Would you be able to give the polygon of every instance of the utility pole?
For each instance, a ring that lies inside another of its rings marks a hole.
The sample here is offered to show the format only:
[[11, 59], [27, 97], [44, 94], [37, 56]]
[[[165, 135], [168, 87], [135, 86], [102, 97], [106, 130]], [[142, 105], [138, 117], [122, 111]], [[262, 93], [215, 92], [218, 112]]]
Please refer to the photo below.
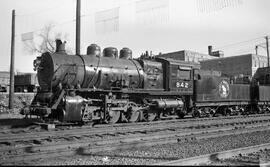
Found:
[[11, 39], [11, 51], [10, 72], [10, 80], [9, 97], [9, 109], [13, 109], [14, 92], [14, 56], [15, 40], [15, 10], [12, 10], [12, 22]]
[[81, 27], [80, 29], [81, 25], [81, 19], [80, 21], [81, 17], [81, 0], [77, 0], [76, 13], [76, 55], [80, 55], [80, 33]]
[[267, 62], [269, 68], [269, 48], [268, 44], [269, 46], [268, 41], [268, 36], [265, 37], [266, 41], [266, 45], [267, 55]]

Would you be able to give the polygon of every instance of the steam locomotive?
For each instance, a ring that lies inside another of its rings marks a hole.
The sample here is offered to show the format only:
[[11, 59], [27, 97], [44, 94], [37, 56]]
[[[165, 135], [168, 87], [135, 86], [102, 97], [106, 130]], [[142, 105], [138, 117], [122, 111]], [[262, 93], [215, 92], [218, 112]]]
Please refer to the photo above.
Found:
[[[128, 48], [123, 48], [120, 52], [119, 58], [117, 48], [105, 48], [102, 55], [100, 47], [94, 44], [88, 46], [86, 55], [68, 55], [65, 51], [65, 44], [60, 40], [56, 40], [56, 53], [44, 53], [34, 61], [34, 67], [37, 72], [38, 80], [40, 87], [30, 106], [26, 107], [22, 110], [23, 114], [37, 115], [45, 119], [56, 119], [63, 122], [92, 122], [107, 123], [126, 122], [153, 121], [161, 118], [176, 117], [182, 118], [186, 115], [192, 115], [193, 117], [214, 116], [218, 114], [228, 115], [241, 114], [267, 112], [270, 108], [270, 95], [266, 91], [270, 92], [270, 87], [266, 86], [260, 86], [257, 81], [252, 81], [248, 84], [235, 84], [228, 78], [222, 77], [219, 72], [200, 70], [200, 64], [165, 58], [155, 58], [147, 56], [136, 59], [132, 59], [132, 51]], [[260, 73], [257, 78], [266, 74]]]

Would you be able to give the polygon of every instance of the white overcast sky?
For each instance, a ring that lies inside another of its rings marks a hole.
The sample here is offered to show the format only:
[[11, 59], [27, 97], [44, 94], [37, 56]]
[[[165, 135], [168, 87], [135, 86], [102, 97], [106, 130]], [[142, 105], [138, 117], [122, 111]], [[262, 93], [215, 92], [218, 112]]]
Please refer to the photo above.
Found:
[[[255, 45], [261, 43], [265, 42], [263, 37], [270, 34], [270, 0], [234, 0], [240, 3], [222, 9], [205, 12], [199, 12], [198, 5], [199, 2], [210, 2], [210, 0], [168, 0], [168, 13], [166, 13], [167, 21], [159, 21], [160, 14], [155, 19], [156, 23], [143, 25], [134, 14], [136, 2], [144, 0], [82, 0], [81, 51], [82, 55], [86, 53], [86, 47], [92, 43], [96, 43], [103, 48], [111, 46], [117, 47], [119, 51], [122, 47], [130, 47], [133, 51], [133, 57], [137, 57], [146, 50], [152, 50], [154, 54], [172, 52], [182, 50], [190, 50], [205, 53], [207, 53], [207, 45], [213, 45], [214, 50], [217, 49], [223, 50], [226, 56], [230, 56], [248, 53], [255, 53]], [[0, 30], [0, 71], [9, 71], [10, 57], [11, 25], [11, 15], [12, 9], [16, 9], [16, 36], [15, 67], [16, 71], [25, 72], [33, 72], [33, 67], [32, 62], [38, 54], [30, 55], [23, 50], [23, 44], [21, 40], [21, 34], [34, 31], [36, 35], [42, 27], [49, 23], [55, 23], [54, 31], [68, 34], [67, 46], [71, 48], [75, 49], [75, 16], [76, 0], [0, 0], [0, 19], [1, 23]], [[118, 32], [102, 34], [97, 35], [95, 31], [95, 13], [116, 7], [120, 7], [119, 20], [119, 28]], [[259, 54], [266, 55], [265, 48], [259, 47]], [[216, 3], [223, 0], [211, 0]], [[147, 21], [147, 15], [144, 16]]]

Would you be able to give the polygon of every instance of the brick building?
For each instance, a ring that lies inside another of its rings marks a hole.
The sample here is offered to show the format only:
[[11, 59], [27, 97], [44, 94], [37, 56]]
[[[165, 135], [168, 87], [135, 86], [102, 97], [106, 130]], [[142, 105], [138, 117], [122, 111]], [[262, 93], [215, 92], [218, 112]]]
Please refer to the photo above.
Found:
[[158, 55], [155, 57], [163, 57], [175, 59], [185, 61], [193, 62], [197, 63], [201, 61], [211, 59], [217, 58], [219, 57], [212, 56], [210, 55], [197, 52], [188, 50], [184, 50], [180, 51], [168, 53]]
[[244, 76], [253, 76], [258, 68], [261, 67], [266, 67], [267, 65], [267, 58], [268, 57], [259, 55], [251, 54], [247, 54], [243, 55], [239, 55], [237, 56], [225, 57], [216, 59], [206, 60], [201, 61], [201, 69], [222, 71], [223, 75], [232, 77], [241, 75]]

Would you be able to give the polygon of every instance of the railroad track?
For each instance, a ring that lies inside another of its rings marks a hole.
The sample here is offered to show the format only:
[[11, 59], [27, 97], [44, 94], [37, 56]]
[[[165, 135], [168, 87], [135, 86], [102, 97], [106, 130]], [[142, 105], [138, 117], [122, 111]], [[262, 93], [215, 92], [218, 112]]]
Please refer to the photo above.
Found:
[[[190, 118], [180, 119], [162, 120], [150, 122], [127, 123], [107, 124], [100, 124], [94, 125], [94, 128], [120, 128], [125, 127], [127, 128], [135, 126], [150, 126], [148, 125], [156, 126], [163, 125], [163, 126], [169, 123], [188, 123], [199, 122], [197, 123], [211, 121], [217, 120], [215, 121], [222, 120], [230, 120], [238, 118], [240, 119], [245, 118], [253, 118], [262, 117], [266, 116], [266, 117], [270, 116], [270, 112], [269, 114], [265, 114], [247, 115], [249, 116], [244, 115], [230, 116], [225, 116], [201, 118]], [[0, 132], [0, 138], [2, 134], [6, 135], [8, 133], [26, 133], [31, 132], [31, 124], [33, 125], [30, 120], [26, 122], [28, 126], [25, 128], [15, 127], [17, 128], [11, 128], [1, 129]], [[73, 126], [72, 129], [75, 130], [80, 130], [82, 129], [89, 130], [93, 129], [93, 127], [88, 125], [84, 125], [86, 126]], [[73, 125], [67, 126], [63, 125], [63, 127], [60, 123], [60, 126], [55, 130], [67, 130]], [[46, 133], [43, 130], [42, 133]], [[36, 132], [38, 131], [33, 131]]]
[[224, 135], [228, 135], [240, 133], [245, 133], [255, 131], [269, 130], [269, 122], [262, 123], [258, 123], [258, 125], [253, 125], [251, 120], [249, 125], [245, 125], [245, 128], [239, 124], [240, 125], [234, 125], [230, 127], [224, 127], [222, 126], [213, 128], [199, 129], [191, 129], [184, 131], [182, 128], [182, 130], [167, 132], [156, 132], [154, 135], [152, 132], [151, 136], [140, 134], [142, 135], [135, 134], [130, 136], [114, 137], [106, 139], [96, 139], [80, 140], [62, 143], [62, 142], [55, 143], [43, 145], [21, 146], [16, 147], [12, 149], [8, 148], [4, 149], [3, 147], [0, 151], [5, 152], [8, 154], [3, 154], [2, 159], [0, 159], [1, 164], [8, 164], [11, 162], [16, 163], [16, 162], [20, 163], [22, 161], [29, 161], [41, 158], [48, 158], [65, 156], [69, 155], [78, 154], [84, 155], [85, 154], [90, 155], [102, 151], [120, 149], [129, 149], [135, 147], [149, 146], [159, 144], [165, 144], [175, 142], [179, 142], [187, 140], [195, 140], [212, 137]]
[[[247, 154], [259, 151], [259, 150], [270, 149], [270, 143], [266, 143], [266, 144], [257, 145], [248, 147], [238, 148], [236, 149], [219, 152], [214, 153], [210, 154], [183, 159], [165, 162], [154, 164], [153, 165], [173, 166], [190, 165], [205, 165], [211, 163], [220, 161], [221, 159], [225, 159], [230, 158], [236, 156], [240, 154]], [[252, 165], [257, 165], [259, 164], [249, 164]], [[261, 164], [259, 165], [264, 165], [265, 164]]]
[[190, 122], [172, 122], [169, 124], [165, 124], [167, 125], [161, 124], [153, 126], [152, 124], [140, 126], [129, 127], [103, 127], [87, 129], [73, 129], [60, 131], [47, 131], [31, 133], [24, 133], [19, 135], [17, 134], [0, 134], [0, 144], [5, 144], [10, 145], [18, 141], [28, 141], [32, 142], [34, 139], [35, 141], [42, 140], [49, 140], [64, 139], [63, 140], [70, 138], [82, 138], [80, 137], [89, 138], [99, 138], [101, 136], [116, 136], [135, 133], [136, 134], [142, 133], [143, 134], [149, 134], [153, 132], [164, 131], [170, 131], [174, 132], [179, 130], [177, 129], [185, 129], [189, 130], [194, 129], [202, 129], [214, 127], [214, 128], [223, 126], [223, 127], [236, 125], [240, 126], [244, 126], [248, 124], [262, 123], [266, 123], [270, 122], [270, 116], [263, 117], [247, 117], [244, 119], [239, 120], [238, 118], [234, 119], [225, 120], [222, 122], [214, 120], [205, 122], [196, 122], [191, 125]]
[[[179, 122], [183, 123], [187, 122], [191, 123], [192, 122], [202, 122], [214, 120], [228, 120], [238, 118], [246, 118], [248, 117], [253, 118], [266, 116], [270, 116], [270, 113], [268, 113], [266, 114], [246, 115], [241, 115], [227, 116], [209, 117], [200, 118], [186, 117], [183, 119], [177, 119], [161, 120], [149, 122], [144, 122], [130, 123], [126, 123], [108, 124], [98, 124], [94, 126], [97, 127], [124, 127], [146, 125], [152, 125], [156, 126], [157, 125], [164, 124], [164, 125], [168, 123]], [[84, 127], [87, 128], [89, 127]], [[83, 126], [82, 128], [84, 128]]]

